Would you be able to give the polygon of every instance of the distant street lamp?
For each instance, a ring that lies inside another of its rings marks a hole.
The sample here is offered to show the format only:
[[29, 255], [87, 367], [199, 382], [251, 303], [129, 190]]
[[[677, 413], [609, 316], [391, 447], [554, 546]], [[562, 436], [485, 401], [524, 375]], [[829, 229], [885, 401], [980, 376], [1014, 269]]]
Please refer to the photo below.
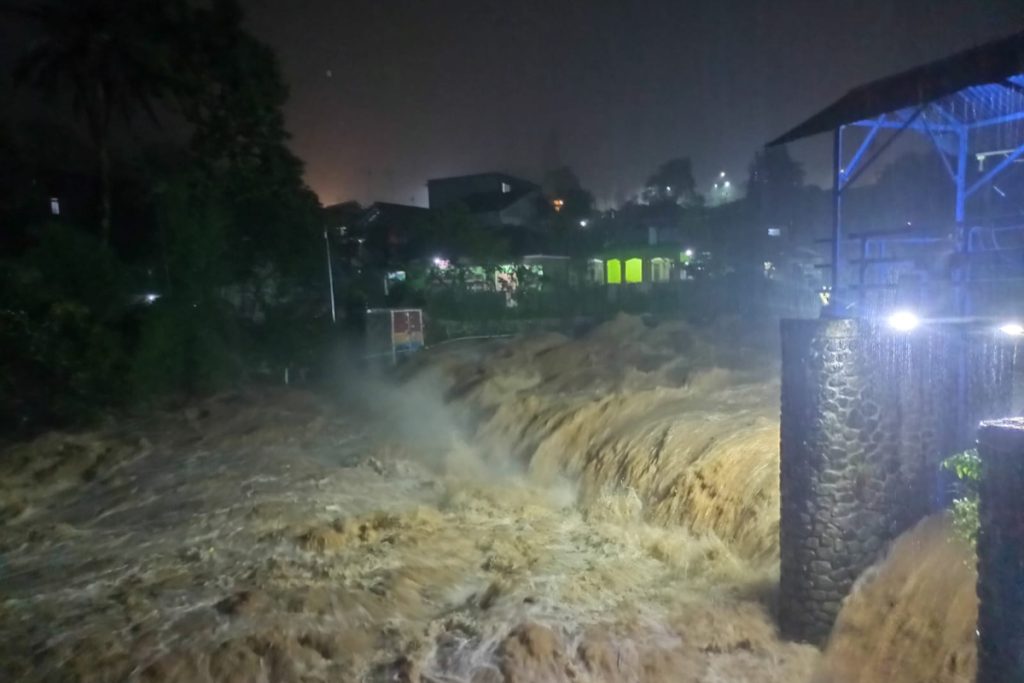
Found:
[[721, 171], [718, 175], [717, 181], [713, 183], [711, 195], [711, 204], [716, 206], [732, 201], [734, 197], [733, 183], [728, 179], [725, 171]]

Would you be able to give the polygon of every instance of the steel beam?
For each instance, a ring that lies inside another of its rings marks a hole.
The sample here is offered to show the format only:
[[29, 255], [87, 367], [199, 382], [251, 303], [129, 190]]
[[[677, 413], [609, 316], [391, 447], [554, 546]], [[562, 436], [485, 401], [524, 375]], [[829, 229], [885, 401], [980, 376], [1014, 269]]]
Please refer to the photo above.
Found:
[[844, 167], [840, 163], [840, 174], [843, 180], [840, 191], [845, 188], [846, 183], [846, 179], [856, 168], [863, 156], [874, 140], [884, 124], [887, 116], [883, 113], [876, 121], [875, 125], [872, 127], [848, 164]]
[[948, 121], [948, 126], [958, 130], [962, 128], [964, 124], [952, 114], [944, 109], [939, 102], [931, 102], [928, 108], [930, 111], [934, 111]]
[[833, 149], [833, 176], [832, 219], [833, 225], [831, 281], [832, 287], [832, 302], [837, 305], [841, 305], [839, 300], [842, 234], [841, 215], [843, 180], [842, 160], [843, 154], [843, 126], [839, 126], [834, 132]]
[[970, 124], [967, 124], [970, 129], [976, 129], [1024, 120], [1024, 112], [1016, 112], [1016, 113], [980, 120]]
[[867, 161], [863, 163], [858, 171], [851, 176], [847, 177], [846, 182], [841, 186], [844, 188], [851, 184], [887, 150], [922, 114], [926, 105], [922, 105], [907, 119], [901, 124], [893, 135], [885, 141]]
[[960, 133], [958, 143], [957, 171], [955, 179], [956, 191], [955, 218], [957, 224], [960, 225], [965, 221], [965, 205], [968, 194], [966, 190], [966, 183], [967, 163], [970, 129], [963, 129]]
[[[944, 132], [952, 132], [956, 130], [957, 126], [953, 124], [938, 124], [932, 123], [933, 129]], [[881, 128], [890, 129], [899, 129], [903, 127], [903, 123], [898, 120], [889, 120], [880, 125]], [[867, 119], [861, 121], [855, 122], [847, 125], [862, 127], [874, 127], [877, 123], [877, 119]], [[916, 130], [923, 130], [920, 124], [915, 124], [910, 126]]]
[[946, 169], [952, 181], [956, 183], [957, 179], [957, 175], [949, 161], [946, 153], [942, 148], [935, 134], [925, 119], [921, 119], [924, 121], [924, 128], [928, 137], [932, 142]]
[[1024, 154], [1024, 143], [1011, 152], [998, 164], [967, 188], [965, 192], [966, 197], [972, 196], [975, 192], [993, 179], [1013, 162]]

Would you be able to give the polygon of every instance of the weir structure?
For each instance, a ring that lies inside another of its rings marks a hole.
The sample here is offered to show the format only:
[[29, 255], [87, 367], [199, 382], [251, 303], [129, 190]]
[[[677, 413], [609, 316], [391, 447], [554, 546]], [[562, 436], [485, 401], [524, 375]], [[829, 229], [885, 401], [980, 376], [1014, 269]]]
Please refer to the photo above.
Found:
[[[1009, 219], [993, 209], [1007, 194], [993, 183], [1024, 158], [1024, 32], [857, 88], [769, 145], [833, 131], [832, 236], [829, 240], [831, 284], [821, 319], [782, 321], [781, 558], [779, 621], [784, 636], [821, 645], [827, 641], [843, 598], [890, 540], [949, 501], [939, 465], [948, 456], [974, 446], [979, 421], [1003, 417], [1010, 411], [1016, 343], [1024, 332], [1024, 221], [1018, 209]], [[1022, 680], [1024, 564], [1024, 537], [1012, 535], [1024, 528], [1024, 481], [1000, 440], [983, 430], [982, 445], [989, 503], [984, 503], [978, 586], [982, 604], [979, 682]], [[937, 152], [952, 183], [951, 221], [946, 226], [880, 226], [848, 233], [843, 200], [866, 170], [907, 132], [917, 133]], [[886, 326], [887, 316], [899, 309], [913, 309], [916, 326]], [[1001, 507], [992, 500], [1013, 501]], [[1017, 448], [1017, 467], [1024, 458]]]

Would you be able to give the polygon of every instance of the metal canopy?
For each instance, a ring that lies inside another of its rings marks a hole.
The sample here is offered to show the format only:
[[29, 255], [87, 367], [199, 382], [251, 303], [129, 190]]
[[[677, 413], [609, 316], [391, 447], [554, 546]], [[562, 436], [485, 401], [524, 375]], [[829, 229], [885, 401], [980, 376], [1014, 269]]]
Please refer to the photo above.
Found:
[[[775, 145], [834, 130], [831, 263], [833, 311], [845, 310], [844, 287], [858, 289], [860, 308], [865, 311], [866, 289], [889, 284], [867, 284], [865, 276], [880, 268], [886, 273], [902, 267], [886, 247], [887, 241], [928, 242], [901, 229], [902, 237], [887, 229], [847, 235], [843, 228], [843, 194], [905, 131], [914, 130], [932, 142], [955, 188], [955, 251], [962, 255], [951, 275], [956, 294], [955, 313], [964, 317], [972, 311], [970, 283], [978, 278], [972, 271], [972, 252], [987, 239], [979, 227], [966, 226], [966, 201], [1015, 162], [1024, 159], [1024, 31], [859, 87], [822, 111], [768, 144]], [[843, 243], [851, 239], [860, 240], [858, 257], [848, 263], [857, 265], [858, 283], [850, 286], [842, 281]], [[866, 130], [851, 157], [844, 148], [844, 128], [857, 127]], [[968, 161], [972, 154], [979, 162], [975, 170]], [[987, 252], [1006, 252], [999, 245]], [[994, 234], [989, 242], [997, 244]]]
[[947, 124], [977, 126], [996, 124], [1009, 108], [1019, 112], [1024, 106], [1024, 31], [856, 88], [825, 109], [771, 142], [769, 146], [783, 144], [898, 111], [915, 109], [921, 105], [943, 101], [937, 109], [947, 110], [953, 120], [942, 121], [943, 115], [939, 114], [934, 124], [941, 126]]

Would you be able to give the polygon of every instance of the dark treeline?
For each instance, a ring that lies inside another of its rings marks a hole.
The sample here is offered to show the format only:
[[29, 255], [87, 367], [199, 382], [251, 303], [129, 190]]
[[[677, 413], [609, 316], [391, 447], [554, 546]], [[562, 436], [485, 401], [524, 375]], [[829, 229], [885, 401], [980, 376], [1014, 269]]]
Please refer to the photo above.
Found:
[[11, 78], [19, 107], [0, 110], [0, 217], [2, 248], [0, 259], [0, 428], [7, 429], [86, 419], [102, 408], [217, 389], [261, 369], [272, 371], [297, 360], [300, 350], [312, 348], [326, 330], [322, 292], [313, 289], [322, 230], [318, 200], [303, 181], [302, 162], [289, 150], [282, 109], [288, 94], [274, 52], [243, 30], [243, 15], [235, 0], [203, 2], [156, 0], [53, 0], [5, 10], [9, 19], [23, 22], [32, 37]]

